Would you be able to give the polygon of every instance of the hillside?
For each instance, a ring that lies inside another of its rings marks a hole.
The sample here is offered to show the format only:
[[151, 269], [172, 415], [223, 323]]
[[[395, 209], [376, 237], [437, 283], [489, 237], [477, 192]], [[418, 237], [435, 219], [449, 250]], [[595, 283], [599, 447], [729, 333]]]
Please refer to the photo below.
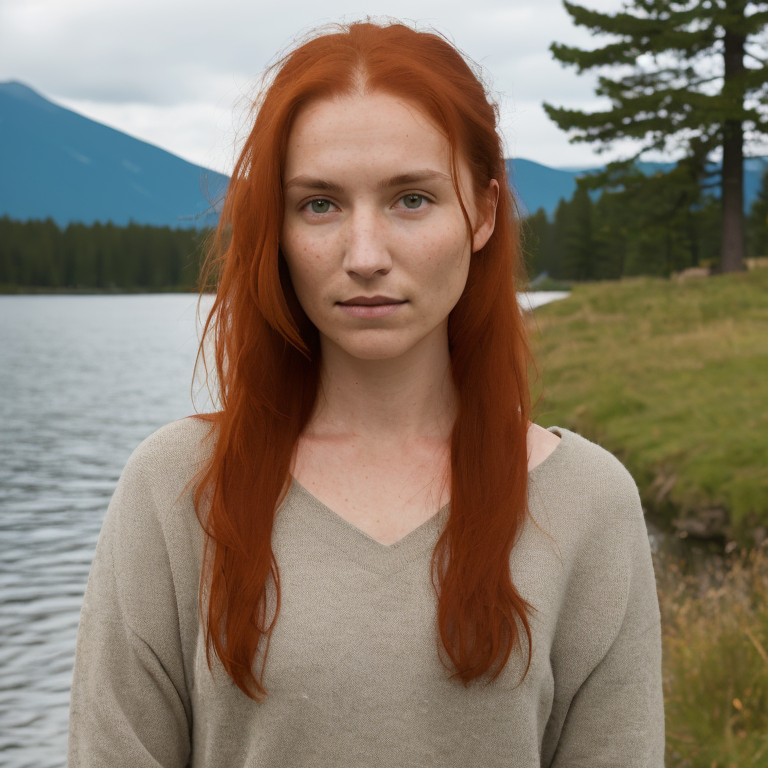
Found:
[[217, 201], [226, 185], [226, 177], [190, 163], [172, 154], [54, 104], [19, 82], [7, 82], [0, 85], [0, 214], [18, 220], [53, 218], [61, 227], [73, 222], [92, 223], [98, 221], [126, 225], [131, 221], [156, 226], [187, 227], [212, 223], [216, 217], [210, 214], [210, 199]]

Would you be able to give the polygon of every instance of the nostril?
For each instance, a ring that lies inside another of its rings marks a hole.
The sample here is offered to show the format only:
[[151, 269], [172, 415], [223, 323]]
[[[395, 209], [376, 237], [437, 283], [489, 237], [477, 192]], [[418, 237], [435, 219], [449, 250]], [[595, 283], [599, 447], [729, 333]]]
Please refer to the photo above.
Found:
[[392, 267], [392, 259], [386, 251], [373, 252], [369, 251], [367, 252], [353, 251], [347, 253], [344, 259], [342, 266], [348, 273], [357, 275], [368, 278], [377, 275], [383, 275], [388, 273]]

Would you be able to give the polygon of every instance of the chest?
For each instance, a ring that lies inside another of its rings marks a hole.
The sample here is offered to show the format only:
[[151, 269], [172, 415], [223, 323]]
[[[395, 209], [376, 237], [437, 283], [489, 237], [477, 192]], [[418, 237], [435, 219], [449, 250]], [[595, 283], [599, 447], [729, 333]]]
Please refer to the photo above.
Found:
[[[214, 664], [214, 677], [207, 668], [202, 638], [198, 641], [195, 704], [207, 714], [194, 720], [200, 740], [218, 737], [215, 754], [226, 765], [312, 766], [330, 768], [342, 765], [392, 766], [420, 768], [427, 766], [541, 766], [540, 749], [554, 694], [554, 679], [550, 659], [552, 622], [544, 609], [553, 599], [540, 600], [537, 590], [552, 590], [555, 579], [528, 581], [527, 574], [540, 573], [538, 565], [525, 569], [520, 578], [524, 596], [541, 609], [534, 625], [534, 653], [529, 673], [520, 685], [525, 663], [522, 653], [515, 649], [498, 678], [490, 685], [462, 686], [442, 664], [436, 631], [437, 605], [430, 573], [430, 557], [442, 527], [429, 525], [395, 547], [382, 547], [294, 488], [274, 524], [273, 547], [280, 574], [280, 611], [269, 646], [263, 680], [269, 695], [262, 706], [246, 700]], [[247, 753], [247, 761], [229, 754], [239, 749]], [[275, 602], [271, 595], [267, 616], [272, 618]]]
[[327, 507], [352, 525], [386, 546], [395, 543], [429, 519], [450, 500], [449, 452], [447, 446], [425, 443], [395, 446], [367, 446], [351, 441], [332, 441], [301, 439], [298, 445], [292, 474], [301, 485]]

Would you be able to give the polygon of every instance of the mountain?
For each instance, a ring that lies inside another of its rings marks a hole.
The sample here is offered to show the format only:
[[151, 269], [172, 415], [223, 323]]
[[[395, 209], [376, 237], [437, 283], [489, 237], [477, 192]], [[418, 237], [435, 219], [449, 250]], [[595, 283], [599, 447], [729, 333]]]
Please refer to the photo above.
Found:
[[[170, 153], [52, 103], [22, 83], [12, 81], [0, 84], [0, 215], [20, 220], [52, 218], [61, 226], [77, 221], [86, 223], [111, 221], [121, 226], [130, 222], [183, 228], [216, 223], [215, 204], [221, 201], [228, 179], [225, 175], [194, 165]], [[577, 177], [590, 169], [578, 168], [553, 168], [522, 158], [507, 161], [507, 170], [523, 212], [533, 213], [541, 207], [551, 216], [561, 199], [569, 199], [575, 190]], [[760, 187], [762, 173], [768, 166], [766, 158], [745, 160], [745, 208], [749, 209]], [[671, 164], [645, 163], [646, 172], [668, 168]]]
[[[591, 170], [599, 170], [599, 168], [580, 168], [558, 169], [548, 167], [529, 160], [520, 158], [506, 161], [508, 175], [519, 202], [524, 213], [534, 213], [541, 207], [551, 217], [561, 199], [570, 199], [576, 188], [576, 179]], [[748, 212], [760, 189], [763, 174], [768, 167], [768, 158], [749, 158], [744, 161], [744, 210]], [[641, 162], [639, 167], [647, 174], [670, 170], [674, 163]], [[719, 195], [716, 189], [714, 194]]]
[[552, 215], [561, 199], [570, 199], [576, 188], [576, 179], [584, 169], [556, 169], [522, 158], [506, 160], [507, 174], [523, 213], [534, 213], [540, 208], [544, 208], [548, 215]]
[[159, 226], [188, 227], [214, 222], [216, 218], [209, 201], [219, 199], [228, 181], [227, 177], [188, 162], [170, 153], [54, 104], [20, 82], [0, 82], [0, 215], [22, 220], [52, 217], [61, 226], [74, 221], [87, 223], [111, 221], [119, 226], [134, 222]]

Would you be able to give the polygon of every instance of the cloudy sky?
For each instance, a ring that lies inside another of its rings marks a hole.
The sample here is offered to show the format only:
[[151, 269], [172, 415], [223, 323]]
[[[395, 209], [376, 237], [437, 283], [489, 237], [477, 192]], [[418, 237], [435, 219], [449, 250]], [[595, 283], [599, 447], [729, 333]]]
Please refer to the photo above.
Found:
[[[587, 145], [573, 144], [545, 117], [541, 102], [589, 108], [601, 106], [593, 94], [594, 78], [578, 75], [554, 62], [548, 49], [553, 40], [588, 47], [594, 44], [586, 32], [574, 28], [560, 0], [374, 0], [363, 5], [345, 0], [308, 1], [224, 0], [201, 2], [194, 0], [0, 0], [0, 81], [20, 80], [54, 101], [202, 165], [228, 172], [232, 167], [239, 137], [247, 126], [247, 105], [263, 68], [292, 41], [319, 24], [360, 18], [362, 14], [396, 17], [439, 29], [484, 67], [502, 103], [503, 128], [509, 155], [527, 158], [555, 167], [598, 165], [623, 152], [627, 147], [599, 156]], [[585, 0], [585, 6], [617, 11], [621, 0]]]

